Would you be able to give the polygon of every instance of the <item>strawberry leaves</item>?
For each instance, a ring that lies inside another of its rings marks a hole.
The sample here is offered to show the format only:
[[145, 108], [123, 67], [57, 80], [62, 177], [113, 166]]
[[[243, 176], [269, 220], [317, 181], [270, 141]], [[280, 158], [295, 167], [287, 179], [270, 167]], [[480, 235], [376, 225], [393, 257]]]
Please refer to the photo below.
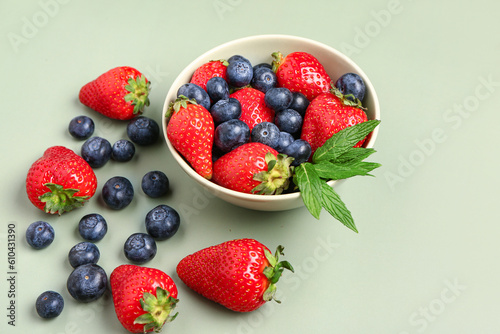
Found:
[[338, 180], [360, 175], [366, 175], [370, 176], [369, 172], [379, 167], [378, 163], [362, 161], [376, 151], [370, 148], [354, 148], [353, 146], [363, 139], [378, 126], [380, 120], [370, 120], [346, 128], [336, 133], [324, 143], [324, 145], [317, 149], [312, 158], [312, 163], [307, 162], [295, 167], [294, 181], [301, 193], [302, 198], [306, 207], [313, 216], [318, 219], [323, 208], [352, 231], [358, 232], [351, 214], [337, 193], [326, 182], [330, 180]]

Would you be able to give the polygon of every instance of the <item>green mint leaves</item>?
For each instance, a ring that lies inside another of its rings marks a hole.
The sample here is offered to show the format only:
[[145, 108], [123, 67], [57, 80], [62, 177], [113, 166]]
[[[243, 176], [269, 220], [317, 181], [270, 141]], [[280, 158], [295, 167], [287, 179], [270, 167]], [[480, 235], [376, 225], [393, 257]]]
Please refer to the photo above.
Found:
[[294, 168], [294, 183], [299, 187], [304, 204], [312, 215], [318, 219], [323, 208], [352, 231], [358, 232], [351, 214], [334, 189], [326, 183], [330, 180], [338, 180], [360, 175], [372, 175], [368, 173], [381, 166], [381, 164], [362, 161], [376, 151], [370, 148], [354, 148], [353, 146], [363, 139], [378, 126], [380, 120], [369, 120], [344, 129], [335, 134], [325, 142], [323, 146], [317, 149], [312, 158], [312, 163], [306, 162]]

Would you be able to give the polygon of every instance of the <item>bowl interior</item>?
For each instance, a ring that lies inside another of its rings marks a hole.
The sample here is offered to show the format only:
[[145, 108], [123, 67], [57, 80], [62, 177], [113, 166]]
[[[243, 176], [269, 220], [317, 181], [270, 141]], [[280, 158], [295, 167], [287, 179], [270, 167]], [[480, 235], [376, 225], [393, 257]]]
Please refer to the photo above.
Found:
[[[335, 49], [321, 43], [312, 40], [299, 37], [284, 35], [262, 35], [243, 38], [225, 43], [210, 50], [200, 56], [190, 63], [176, 78], [167, 94], [163, 108], [163, 120], [171, 102], [175, 101], [178, 88], [183, 84], [189, 82], [194, 71], [203, 64], [211, 60], [226, 59], [233, 55], [238, 54], [243, 56], [250, 60], [253, 66], [260, 63], [271, 63], [273, 52], [279, 51], [284, 55], [297, 51], [307, 52], [315, 56], [325, 68], [334, 83], [343, 73], [354, 72], [361, 76], [366, 83], [366, 93], [363, 105], [367, 108], [368, 119], [380, 119], [380, 113], [378, 99], [375, 91], [368, 77], [353, 61]], [[303, 205], [299, 192], [274, 196], [267, 196], [241, 193], [221, 187], [197, 174], [171, 144], [167, 137], [166, 122], [162, 122], [164, 137], [168, 147], [173, 156], [185, 172], [204, 188], [216, 196], [230, 203], [243, 207], [256, 210], [271, 211], [285, 210], [299, 207]], [[373, 147], [378, 131], [378, 126], [366, 141], [365, 147]], [[330, 181], [329, 185], [333, 185], [335, 181]]]

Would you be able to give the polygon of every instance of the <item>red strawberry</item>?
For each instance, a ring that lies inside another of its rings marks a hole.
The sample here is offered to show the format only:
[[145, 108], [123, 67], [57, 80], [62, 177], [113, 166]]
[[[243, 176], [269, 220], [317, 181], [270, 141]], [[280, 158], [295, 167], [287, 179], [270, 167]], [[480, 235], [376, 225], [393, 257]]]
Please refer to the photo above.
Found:
[[294, 92], [299, 92], [304, 94], [310, 101], [318, 95], [329, 91], [331, 83], [331, 79], [320, 62], [315, 57], [308, 53], [304, 52], [295, 52], [288, 54], [285, 58], [280, 52], [276, 52], [272, 54], [275, 59], [273, 62], [273, 69], [276, 73], [279, 86], [287, 88]]
[[[226, 188], [245, 193], [272, 194], [279, 194], [288, 187], [291, 170], [290, 166], [292, 159], [280, 154], [272, 148], [264, 144], [256, 142], [244, 144], [225, 154], [214, 162], [213, 177], [214, 182]], [[271, 170], [268, 170], [271, 163], [273, 160]]]
[[205, 63], [196, 69], [191, 78], [190, 82], [198, 85], [206, 91], [206, 84], [208, 80], [214, 77], [221, 77], [227, 80], [227, 68], [228, 62], [225, 60], [216, 60]]
[[171, 316], [170, 314], [175, 307], [178, 301], [177, 296], [177, 288], [173, 280], [165, 273], [157, 269], [137, 266], [135, 265], [121, 265], [114, 269], [110, 277], [110, 283], [115, 311], [119, 321], [127, 330], [133, 333], [143, 333], [152, 331], [159, 332], [165, 323], [174, 320], [177, 314]]
[[171, 104], [167, 117], [167, 137], [176, 150], [188, 161], [196, 172], [207, 179], [212, 179], [212, 151], [214, 132], [214, 124], [213, 119], [209, 111], [202, 106], [197, 104], [194, 100], [189, 100], [181, 96], [175, 102]]
[[127, 120], [131, 119], [143, 112], [145, 106], [149, 106], [150, 102], [148, 97], [150, 89], [150, 82], [137, 70], [131, 67], [118, 67], [108, 71], [101, 75], [96, 79], [88, 83], [81, 88], [79, 95], [79, 99], [81, 103], [98, 112], [112, 119]]
[[29, 169], [26, 180], [26, 190], [28, 197], [33, 204], [38, 208], [52, 214], [58, 213], [60, 215], [65, 212], [83, 206], [85, 202], [93, 196], [96, 190], [97, 184], [97, 179], [92, 169], [85, 160], [69, 149], [62, 146], [54, 146], [49, 148], [44, 152], [43, 156], [34, 162]]
[[256, 124], [263, 122], [274, 122], [274, 111], [270, 108], [266, 106], [264, 98], [266, 94], [258, 90], [250, 87], [247, 87], [242, 89], [238, 90], [229, 96], [236, 99], [240, 102], [242, 111], [241, 115], [239, 119], [244, 122], [248, 125], [251, 131]]
[[[360, 103], [359, 105], [352, 101], [343, 97], [341, 93], [332, 87], [332, 92], [324, 93], [312, 100], [307, 109], [304, 118], [301, 136], [301, 139], [306, 140], [311, 146], [313, 154], [319, 146], [321, 146], [334, 134], [345, 128], [362, 122], [367, 121], [367, 116], [364, 110], [360, 108]], [[357, 144], [353, 147], [359, 147], [364, 143], [364, 139]]]
[[221, 244], [203, 249], [182, 259], [177, 266], [177, 273], [180, 279], [190, 288], [207, 298], [237, 312], [247, 312], [255, 310], [268, 301], [274, 299], [276, 284], [285, 268], [293, 271], [292, 265], [285, 261], [279, 262], [279, 255], [283, 255], [283, 247], [279, 245], [274, 257], [268, 248], [254, 239], [240, 239], [225, 242]]

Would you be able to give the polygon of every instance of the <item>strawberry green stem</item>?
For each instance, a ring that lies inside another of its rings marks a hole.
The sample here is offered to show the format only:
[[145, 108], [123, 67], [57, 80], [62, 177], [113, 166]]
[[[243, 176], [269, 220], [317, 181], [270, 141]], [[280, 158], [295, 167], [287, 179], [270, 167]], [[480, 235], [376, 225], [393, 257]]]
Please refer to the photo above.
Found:
[[175, 307], [178, 301], [178, 299], [171, 297], [169, 292], [161, 287], [156, 287], [156, 296], [148, 292], [143, 292], [143, 297], [140, 301], [141, 307], [146, 313], [135, 319], [134, 324], [144, 324], [144, 333], [152, 330], [156, 332], [160, 332], [164, 324], [173, 321], [177, 315], [177, 313], [172, 316], [170, 314]]
[[52, 183], [43, 184], [50, 190], [39, 197], [39, 199], [41, 202], [45, 203], [44, 210], [45, 212], [53, 214], [57, 213], [60, 215], [65, 212], [70, 211], [76, 208], [82, 207], [89, 198], [89, 196], [73, 196], [81, 190], [77, 189], [65, 189], [60, 185]]
[[277, 247], [274, 257], [266, 248], [264, 251], [266, 258], [270, 265], [264, 268], [263, 274], [268, 278], [270, 283], [268, 287], [264, 293], [263, 298], [266, 301], [274, 300], [279, 303], [282, 303], [274, 297], [277, 289], [276, 284], [283, 273], [284, 269], [288, 269], [292, 272], [294, 272], [292, 265], [287, 261], [279, 261], [279, 256], [285, 254], [283, 253], [284, 247], [280, 245]]
[[271, 54], [274, 60], [273, 60], [272, 65], [272, 69], [275, 73], [283, 62], [284, 58], [282, 53], [278, 51], [279, 52], [274, 52]]
[[128, 83], [124, 88], [129, 92], [124, 98], [126, 102], [131, 102], [134, 107], [133, 112], [135, 114], [142, 113], [145, 107], [150, 105], [149, 95], [150, 89], [150, 82], [142, 75], [135, 78], [129, 78]]
[[293, 168], [291, 164], [294, 159], [283, 154], [274, 155], [269, 151], [265, 156], [266, 163], [268, 164], [268, 170], [263, 172], [256, 173], [253, 178], [254, 180], [262, 182], [259, 185], [252, 189], [252, 193], [270, 195], [274, 194], [277, 195], [281, 194], [283, 190], [287, 189], [290, 183], [290, 177], [292, 174]]

